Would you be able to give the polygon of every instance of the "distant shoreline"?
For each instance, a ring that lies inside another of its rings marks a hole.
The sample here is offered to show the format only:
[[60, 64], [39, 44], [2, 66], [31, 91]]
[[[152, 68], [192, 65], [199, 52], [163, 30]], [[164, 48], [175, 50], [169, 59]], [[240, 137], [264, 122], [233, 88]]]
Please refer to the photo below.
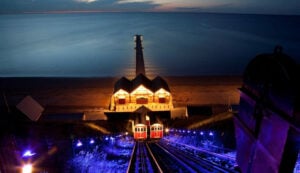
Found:
[[[108, 109], [111, 97], [113, 93], [115, 83], [120, 77], [76, 78], [54, 78], [20, 77], [18, 78], [0, 78], [0, 85], [1, 93], [5, 94], [8, 103], [11, 107], [15, 107], [23, 98], [29, 95], [31, 96], [44, 107], [46, 112], [56, 113], [69, 112], [75, 113], [78, 112], [88, 112], [98, 110]], [[171, 76], [169, 77], [163, 77], [167, 82], [171, 91], [174, 106], [177, 107], [191, 105], [218, 105], [239, 104], [239, 93], [238, 88], [240, 88], [242, 84], [242, 76], [189, 76], [181, 77]], [[3, 95], [2, 94], [0, 101], [2, 107], [5, 107]]]
[[[82, 87], [83, 82], [107, 82], [111, 84], [113, 84], [119, 79], [124, 76], [117, 76], [115, 77], [109, 76], [107, 77], [0, 77], [0, 88], [4, 89], [5, 88], [20, 88], [28, 86], [29, 87], [35, 87], [48, 86], [49, 84], [54, 85], [58, 85], [62, 84], [67, 85], [73, 85], [73, 83], [78, 84]], [[218, 76], [220, 75], [216, 76], [160, 76], [163, 78], [168, 81], [168, 80], [172, 82], [173, 83], [179, 83], [183, 82], [180, 80], [185, 79], [186, 84], [193, 84], [196, 80], [198, 84], [202, 82], [200, 81], [206, 81], [202, 84], [209, 82], [210, 83], [218, 82], [222, 83], [223, 82], [227, 82], [225, 83], [232, 81], [232, 82], [241, 81], [242, 77], [243, 76], [235, 75], [237, 76], [231, 75]], [[88, 83], [90, 84], [85, 83], [85, 85], [92, 85], [96, 83]], [[147, 78], [151, 79], [153, 78], [149, 77]]]

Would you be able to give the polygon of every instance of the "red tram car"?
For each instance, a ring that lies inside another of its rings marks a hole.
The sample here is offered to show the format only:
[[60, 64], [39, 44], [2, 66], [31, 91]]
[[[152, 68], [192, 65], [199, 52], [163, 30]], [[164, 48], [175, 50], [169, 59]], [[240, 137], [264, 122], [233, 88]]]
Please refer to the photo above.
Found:
[[153, 139], [159, 139], [163, 137], [163, 125], [158, 123], [154, 123], [156, 124], [152, 124], [150, 127], [150, 138]]
[[144, 124], [136, 124], [134, 128], [134, 139], [137, 140], [143, 140], [147, 139], [147, 126]]

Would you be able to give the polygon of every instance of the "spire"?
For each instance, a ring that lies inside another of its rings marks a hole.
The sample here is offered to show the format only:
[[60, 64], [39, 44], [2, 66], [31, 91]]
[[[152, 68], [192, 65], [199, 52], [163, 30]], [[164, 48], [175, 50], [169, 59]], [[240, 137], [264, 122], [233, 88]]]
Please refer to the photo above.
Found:
[[136, 46], [135, 48], [136, 52], [136, 75], [137, 77], [140, 73], [141, 74], [145, 75], [145, 70], [143, 54], [142, 39], [142, 35], [135, 35], [134, 40], [135, 38]]

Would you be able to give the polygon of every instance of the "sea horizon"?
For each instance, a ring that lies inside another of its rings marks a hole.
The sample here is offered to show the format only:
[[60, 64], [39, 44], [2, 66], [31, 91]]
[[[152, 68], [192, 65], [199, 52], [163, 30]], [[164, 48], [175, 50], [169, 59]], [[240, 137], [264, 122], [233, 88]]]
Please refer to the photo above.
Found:
[[22, 15], [14, 14], [0, 15], [0, 34], [3, 39], [0, 42], [0, 63], [4, 65], [0, 72], [0, 77], [97, 77], [130, 76], [134, 75], [135, 57], [133, 36], [140, 33], [144, 38], [143, 43], [146, 72], [151, 76], [159, 75], [164, 76], [201, 76], [232, 75], [240, 76], [251, 59], [262, 53], [272, 53], [275, 46], [279, 45], [283, 46], [283, 52], [290, 56], [299, 63], [300, 55], [298, 48], [300, 44], [300, 37], [296, 34], [300, 27], [300, 16], [259, 14], [247, 14], [187, 12], [97, 12], [89, 13], [38, 13]]
[[138, 11], [134, 10], [136, 11], [113, 10], [109, 11], [101, 10], [52, 10], [49, 11], [35, 11], [15, 12], [1, 12], [0, 10], [0, 15], [8, 15], [12, 14], [13, 15], [17, 14], [21, 15], [30, 14], [84, 14], [103, 13], [155, 13], [160, 14], [158, 13], [164, 14], [168, 14], [177, 13], [182, 14], [186, 13], [205, 14], [217, 14], [224, 15], [228, 14], [229, 15], [257, 15], [276, 16], [300, 16], [300, 14], [286, 14], [266, 13], [261, 13], [235, 12], [219, 12], [199, 11]]

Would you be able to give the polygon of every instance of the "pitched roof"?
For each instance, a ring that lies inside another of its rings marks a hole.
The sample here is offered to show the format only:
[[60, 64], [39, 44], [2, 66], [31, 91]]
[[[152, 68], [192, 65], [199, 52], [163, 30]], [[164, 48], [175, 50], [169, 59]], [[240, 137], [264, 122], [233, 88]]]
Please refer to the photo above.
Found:
[[140, 74], [137, 76], [131, 81], [132, 85], [132, 90], [133, 90], [140, 86], [141, 85], [142, 85], [147, 88], [147, 89], [152, 90], [152, 84], [151, 80], [150, 80], [145, 76], [142, 74]]
[[121, 89], [122, 89], [128, 92], [131, 92], [131, 81], [124, 77], [122, 77], [122, 78], [118, 80], [115, 84], [114, 89], [114, 93], [115, 93]]
[[168, 85], [166, 81], [159, 76], [156, 77], [156, 78], [152, 80], [152, 86], [153, 92], [154, 92], [160, 89], [161, 88], [165, 89], [166, 91], [170, 92], [169, 86]]
[[147, 112], [151, 112], [151, 110], [143, 105], [141, 106], [137, 109], [134, 111], [134, 112], [142, 114], [146, 114]]
[[152, 91], [152, 92], [156, 92], [157, 91], [161, 88], [165, 89], [166, 91], [170, 92], [169, 86], [165, 80], [159, 76], [152, 80], [148, 79], [147, 77], [142, 74], [140, 74], [137, 76], [132, 80], [131, 81], [124, 77], [123, 77], [116, 82], [114, 88], [114, 93], [115, 93], [121, 89], [122, 89], [128, 92], [129, 93], [136, 89], [137, 88], [141, 85], [142, 85], [146, 88]]

